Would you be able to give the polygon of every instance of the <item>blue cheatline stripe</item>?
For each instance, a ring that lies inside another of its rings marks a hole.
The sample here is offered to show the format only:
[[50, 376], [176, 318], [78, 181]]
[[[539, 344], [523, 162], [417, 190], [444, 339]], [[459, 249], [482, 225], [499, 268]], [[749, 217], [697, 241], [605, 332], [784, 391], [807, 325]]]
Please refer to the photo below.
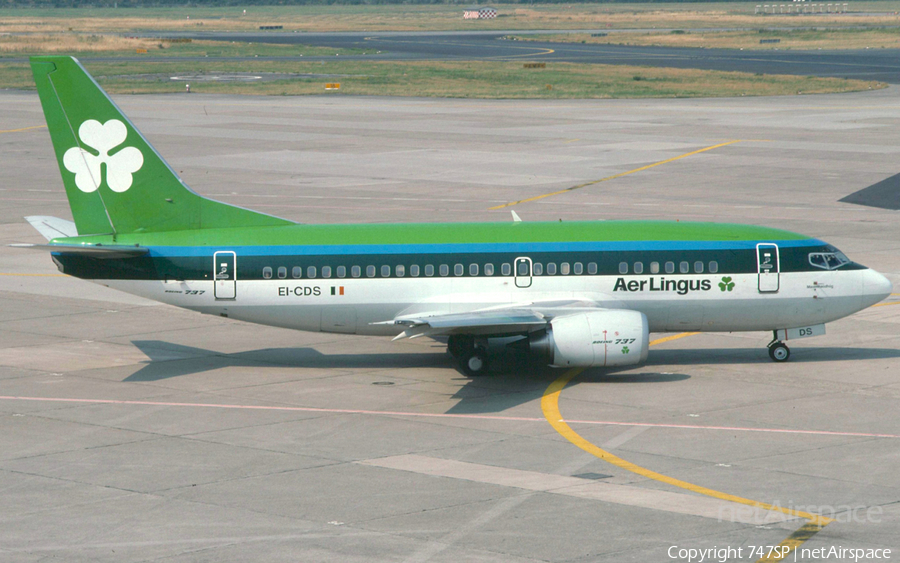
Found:
[[168, 257], [207, 256], [216, 251], [231, 250], [242, 256], [279, 256], [324, 255], [449, 254], [498, 253], [520, 253], [524, 255], [541, 252], [664, 251], [723, 250], [740, 250], [755, 249], [758, 243], [773, 243], [782, 248], [824, 246], [825, 242], [815, 239], [785, 241], [773, 240], [747, 241], [632, 241], [493, 243], [453, 244], [339, 245], [270, 245], [246, 246], [150, 246], [150, 256]]

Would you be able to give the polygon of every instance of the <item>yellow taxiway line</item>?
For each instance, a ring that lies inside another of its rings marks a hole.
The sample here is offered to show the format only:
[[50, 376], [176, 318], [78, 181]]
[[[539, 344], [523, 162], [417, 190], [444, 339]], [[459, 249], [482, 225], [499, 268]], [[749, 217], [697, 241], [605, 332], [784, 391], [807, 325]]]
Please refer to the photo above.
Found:
[[490, 210], [497, 210], [523, 203], [527, 203], [577, 190], [586, 187], [618, 178], [665, 164], [708, 151], [741, 142], [743, 140], [734, 140], [722, 143], [700, 149], [684, 154], [638, 168], [596, 180], [570, 187], [562, 190], [500, 205], [488, 208]]
[[4, 130], [0, 130], [0, 134], [7, 133], [23, 132], [25, 131], [37, 129], [46, 128], [46, 125], [41, 125], [37, 126], [33, 126], [16, 129]]
[[[565, 422], [559, 409], [559, 397], [563, 389], [573, 380], [585, 370], [576, 368], [568, 371], [551, 383], [542, 396], [541, 405], [545, 418], [556, 431], [574, 445], [598, 458], [635, 474], [699, 494], [752, 507], [760, 510], [775, 511], [807, 520], [805, 524], [779, 545], [791, 548], [786, 550], [773, 551], [766, 557], [756, 563], [781, 561], [793, 550], [834, 520], [823, 516], [757, 501], [718, 491], [671, 477], [637, 465], [613, 454], [595, 445], [582, 437]], [[652, 341], [650, 346], [691, 335], [697, 333], [682, 333]]]

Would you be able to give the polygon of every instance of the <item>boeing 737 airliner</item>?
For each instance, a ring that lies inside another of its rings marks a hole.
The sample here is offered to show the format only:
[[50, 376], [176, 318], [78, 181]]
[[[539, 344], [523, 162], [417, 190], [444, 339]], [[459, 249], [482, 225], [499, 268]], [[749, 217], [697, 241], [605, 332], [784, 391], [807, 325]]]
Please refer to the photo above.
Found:
[[61, 272], [141, 296], [203, 313], [293, 329], [367, 335], [448, 338], [448, 348], [469, 376], [487, 371], [489, 338], [503, 338], [538, 361], [557, 367], [634, 365], [647, 358], [649, 331], [774, 331], [768, 351], [773, 361], [786, 361], [791, 353], [783, 341], [825, 333], [824, 325], [875, 304], [890, 294], [892, 285], [884, 276], [852, 261], [826, 242], [787, 231], [746, 225], [668, 222], [618, 222], [304, 225], [206, 199], [190, 190], [73, 57], [32, 57], [31, 66], [75, 222], [37, 216], [27, 218], [48, 240], [46, 247]]

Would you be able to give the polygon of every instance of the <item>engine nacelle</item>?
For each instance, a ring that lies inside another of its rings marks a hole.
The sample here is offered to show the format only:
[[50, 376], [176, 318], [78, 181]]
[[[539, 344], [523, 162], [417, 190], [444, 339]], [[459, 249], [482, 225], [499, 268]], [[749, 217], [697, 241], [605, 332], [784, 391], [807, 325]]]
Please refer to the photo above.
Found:
[[649, 344], [649, 328], [647, 317], [639, 311], [627, 310], [605, 310], [554, 318], [547, 329], [528, 336], [530, 353], [553, 367], [621, 366], [639, 364], [647, 359]]

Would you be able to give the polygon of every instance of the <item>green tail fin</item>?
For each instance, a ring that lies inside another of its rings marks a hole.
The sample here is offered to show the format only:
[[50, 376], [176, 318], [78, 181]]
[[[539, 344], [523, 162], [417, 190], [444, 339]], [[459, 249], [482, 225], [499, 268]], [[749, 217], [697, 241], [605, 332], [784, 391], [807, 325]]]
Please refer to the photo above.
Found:
[[203, 198], [189, 189], [86, 71], [75, 58], [61, 56], [31, 57], [31, 66], [76, 226], [80, 235], [97, 234], [118, 234], [217, 228], [289, 225], [289, 221]]

